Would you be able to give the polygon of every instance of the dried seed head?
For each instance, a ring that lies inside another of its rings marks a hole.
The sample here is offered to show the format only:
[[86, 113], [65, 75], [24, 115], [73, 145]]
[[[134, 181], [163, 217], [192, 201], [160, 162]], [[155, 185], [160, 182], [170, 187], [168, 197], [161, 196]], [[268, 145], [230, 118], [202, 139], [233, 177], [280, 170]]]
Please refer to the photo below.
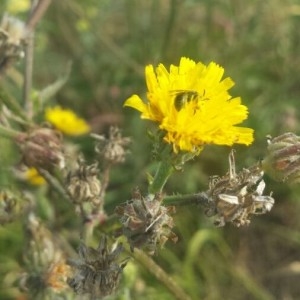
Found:
[[101, 135], [97, 135], [93, 134], [92, 136], [98, 141], [95, 148], [96, 153], [99, 153], [100, 159], [109, 164], [115, 164], [124, 162], [127, 152], [124, 148], [130, 143], [130, 139], [126, 137], [122, 137], [120, 130], [116, 127], [111, 127], [109, 133], [108, 139]]
[[96, 207], [102, 209], [103, 203], [102, 198], [100, 194], [101, 190], [101, 183], [98, 178], [99, 174], [99, 171], [97, 163], [90, 165], [85, 164], [84, 160], [79, 159], [77, 168], [73, 171], [69, 172], [66, 179], [66, 187], [71, 199], [76, 206], [80, 206], [85, 203], [91, 204], [93, 208]]
[[210, 202], [210, 207], [206, 213], [209, 216], [217, 215], [215, 223], [218, 226], [224, 226], [226, 222], [230, 222], [237, 226], [246, 225], [250, 223], [250, 214], [263, 214], [271, 210], [275, 200], [270, 196], [263, 196], [263, 192], [265, 187], [265, 183], [262, 178], [263, 174], [259, 164], [249, 169], [244, 169], [240, 172], [236, 174], [234, 156], [234, 152], [232, 151], [229, 156], [230, 169], [228, 174], [222, 177], [212, 177], [209, 186], [209, 190], [206, 192]]
[[127, 258], [121, 262], [117, 262], [119, 256], [123, 249], [122, 244], [117, 244], [115, 248], [109, 249], [107, 245], [107, 241], [106, 237], [102, 237], [97, 249], [92, 248], [85, 245], [81, 244], [79, 248], [79, 259], [75, 260], [69, 260], [69, 264], [75, 269], [75, 273], [68, 281], [69, 286], [78, 294], [89, 294], [92, 299], [101, 299], [106, 296], [111, 295], [118, 287], [122, 272], [128, 260]]
[[50, 171], [56, 166], [62, 168], [64, 167], [64, 158], [63, 151], [62, 138], [61, 134], [57, 131], [49, 128], [44, 128], [40, 127], [32, 130], [28, 133], [23, 133], [16, 137], [16, 141], [22, 153], [23, 159], [24, 164], [30, 167], [41, 168]]
[[4, 14], [0, 24], [0, 71], [9, 64], [20, 58], [24, 56], [25, 34], [25, 24], [18, 19], [8, 15], [9, 14]]
[[148, 196], [143, 198], [137, 189], [133, 193], [133, 198], [124, 205], [116, 207], [116, 213], [120, 216], [120, 220], [123, 226], [123, 233], [127, 238], [132, 250], [136, 247], [139, 248], [143, 248], [151, 255], [155, 254], [157, 246], [161, 246], [162, 247], [169, 238], [174, 242], [177, 242], [177, 237], [171, 230], [173, 227], [173, 218], [168, 214], [175, 211], [174, 207], [165, 207], [161, 205], [162, 197], [159, 193], [152, 199]]
[[285, 181], [291, 183], [300, 183], [300, 137], [292, 133], [286, 133], [274, 138], [268, 138], [267, 154], [265, 158], [262, 163], [263, 168], [268, 175], [272, 176], [275, 180], [280, 181]]
[[26, 274], [23, 275], [20, 281], [22, 288], [28, 290], [31, 294], [35, 294], [37, 295], [44, 292], [46, 288], [50, 288], [56, 292], [60, 292], [67, 287], [67, 282], [66, 282], [69, 270], [69, 266], [66, 264], [64, 252], [58, 246], [57, 240], [49, 230], [45, 228], [39, 219], [32, 214], [30, 214], [26, 225], [26, 230], [27, 246], [24, 252], [24, 259], [26, 270]]

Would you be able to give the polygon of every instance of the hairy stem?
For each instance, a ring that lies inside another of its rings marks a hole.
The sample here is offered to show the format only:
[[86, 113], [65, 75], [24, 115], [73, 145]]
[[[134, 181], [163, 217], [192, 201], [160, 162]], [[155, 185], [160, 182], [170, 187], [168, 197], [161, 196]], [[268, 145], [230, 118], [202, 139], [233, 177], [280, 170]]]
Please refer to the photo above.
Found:
[[173, 205], [178, 206], [191, 205], [195, 204], [207, 207], [209, 204], [209, 200], [205, 192], [201, 192], [201, 193], [194, 194], [180, 195], [176, 195], [168, 196], [164, 197], [163, 202], [161, 202], [165, 205]]
[[174, 168], [171, 163], [167, 160], [168, 161], [162, 161], [160, 162], [156, 173], [152, 182], [149, 187], [149, 190], [148, 190], [150, 194], [153, 194], [161, 192], [169, 177], [173, 172], [174, 170]]

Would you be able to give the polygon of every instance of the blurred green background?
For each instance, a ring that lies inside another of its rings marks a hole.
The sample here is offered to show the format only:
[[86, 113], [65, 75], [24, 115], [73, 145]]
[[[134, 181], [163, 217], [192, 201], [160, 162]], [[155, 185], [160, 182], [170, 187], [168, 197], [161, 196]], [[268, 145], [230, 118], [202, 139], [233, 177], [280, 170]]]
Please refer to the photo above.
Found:
[[[131, 154], [126, 162], [114, 170], [108, 191], [106, 209], [111, 213], [115, 205], [130, 198], [131, 189], [137, 185], [146, 190], [146, 173], [154, 168], [146, 133], [149, 123], [141, 121], [137, 112], [122, 106], [127, 97], [134, 93], [145, 95], [144, 68], [146, 64], [178, 64], [180, 57], [184, 56], [206, 63], [214, 61], [225, 67], [225, 75], [232, 77], [236, 84], [231, 93], [235, 96], [241, 96], [250, 111], [249, 119], [243, 124], [255, 129], [255, 143], [250, 147], [237, 147], [237, 167], [241, 168], [249, 166], [264, 156], [266, 149], [266, 135], [275, 136], [290, 130], [299, 135], [300, 67], [300, 0], [294, 0], [202, 0], [99, 0], [54, 0], [38, 27], [36, 33], [33, 82], [35, 89], [40, 90], [57, 79], [66, 70], [68, 62], [72, 61], [72, 70], [68, 82], [52, 101], [75, 111], [89, 122], [96, 133], [106, 133], [110, 125], [119, 125], [126, 136], [132, 137]], [[155, 259], [167, 272], [171, 274], [193, 299], [287, 299], [299, 299], [300, 291], [300, 203], [299, 188], [276, 183], [266, 176], [268, 194], [272, 191], [276, 204], [269, 214], [253, 218], [249, 227], [235, 228], [229, 225], [223, 228], [214, 228], [212, 220], [205, 217], [202, 208], [190, 207], [178, 208], [175, 218], [176, 226], [175, 231], [180, 238], [177, 244], [168, 243]], [[184, 171], [174, 174], [166, 188], [167, 193], [192, 193], [206, 189], [209, 176], [226, 173], [229, 147], [207, 146], [199, 158], [186, 165]], [[0, 281], [0, 299], [14, 299], [15, 291], [9, 287], [8, 273], [15, 268], [19, 271], [15, 258], [20, 262], [23, 244], [19, 223], [0, 228], [0, 277], [5, 279]], [[133, 264], [128, 270], [123, 283], [121, 299], [173, 299], [162, 285], [144, 269]], [[7, 169], [18, 160], [7, 141], [1, 140], [1, 168], [0, 179], [3, 186], [10, 185], [12, 180]], [[88, 139], [75, 140], [89, 159], [93, 161], [93, 143]], [[20, 5], [23, 0], [8, 0], [0, 2], [0, 11], [4, 12], [13, 2]], [[27, 11], [16, 11], [16, 16], [26, 21]], [[15, 68], [22, 75], [23, 66], [21, 61]], [[10, 90], [17, 95], [21, 92], [11, 86]], [[66, 216], [62, 224], [69, 224]]]

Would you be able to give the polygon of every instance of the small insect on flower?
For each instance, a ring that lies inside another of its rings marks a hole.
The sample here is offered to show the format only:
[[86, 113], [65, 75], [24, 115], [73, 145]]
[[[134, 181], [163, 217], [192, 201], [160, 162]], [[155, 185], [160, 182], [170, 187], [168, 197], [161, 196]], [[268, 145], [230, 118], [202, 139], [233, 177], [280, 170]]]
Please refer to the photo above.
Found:
[[189, 90], [177, 90], [171, 92], [173, 93], [174, 92], [175, 97], [174, 98], [174, 105], [177, 111], [179, 111], [188, 103], [192, 101], [196, 102], [198, 99], [199, 95], [197, 91]]

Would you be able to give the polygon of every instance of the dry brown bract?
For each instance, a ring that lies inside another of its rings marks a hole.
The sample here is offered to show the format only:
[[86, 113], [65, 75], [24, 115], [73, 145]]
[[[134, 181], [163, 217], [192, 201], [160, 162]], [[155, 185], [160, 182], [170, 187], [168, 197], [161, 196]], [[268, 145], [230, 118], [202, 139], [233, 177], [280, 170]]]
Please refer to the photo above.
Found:
[[244, 169], [240, 172], [236, 173], [234, 156], [234, 152], [232, 150], [229, 156], [229, 164], [230, 166], [229, 173], [222, 177], [217, 176], [211, 178], [208, 191], [206, 192], [210, 203], [210, 208], [205, 212], [209, 216], [216, 215], [215, 225], [219, 226], [223, 226], [228, 222], [232, 222], [235, 226], [248, 225], [250, 222], [250, 218], [252, 214], [263, 214], [271, 210], [275, 200], [270, 196], [263, 196], [263, 192], [265, 188], [265, 183], [262, 177], [263, 176], [263, 172], [258, 164], [248, 169]]

